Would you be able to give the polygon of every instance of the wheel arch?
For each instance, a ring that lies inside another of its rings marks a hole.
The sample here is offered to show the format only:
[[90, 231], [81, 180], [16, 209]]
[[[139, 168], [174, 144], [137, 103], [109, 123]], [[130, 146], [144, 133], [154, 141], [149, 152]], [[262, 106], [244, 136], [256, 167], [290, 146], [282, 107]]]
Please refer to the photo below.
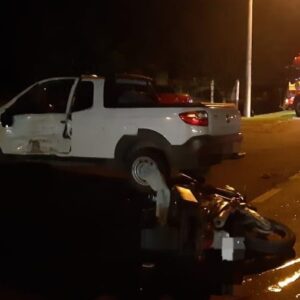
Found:
[[119, 161], [124, 161], [130, 152], [137, 151], [141, 149], [147, 148], [154, 149], [163, 153], [167, 160], [169, 161], [168, 156], [168, 152], [171, 146], [169, 142], [164, 136], [157, 132], [149, 129], [139, 129], [137, 135], [125, 135], [121, 137], [116, 146], [114, 156]]

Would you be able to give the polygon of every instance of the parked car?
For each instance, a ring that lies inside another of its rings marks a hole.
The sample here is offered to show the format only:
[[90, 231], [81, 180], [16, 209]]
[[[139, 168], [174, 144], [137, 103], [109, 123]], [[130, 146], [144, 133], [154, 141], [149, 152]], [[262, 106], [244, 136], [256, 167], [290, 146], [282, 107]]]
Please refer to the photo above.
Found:
[[282, 105], [282, 109], [287, 110], [293, 110], [294, 108], [294, 101], [295, 97], [299, 94], [299, 83], [293, 83], [289, 82], [288, 85], [287, 91], [286, 91], [284, 100]]
[[185, 93], [179, 93], [175, 91], [172, 87], [168, 86], [161, 85], [157, 85], [156, 87], [155, 85], [156, 94], [159, 102], [163, 104], [174, 104], [183, 103], [181, 104], [188, 103], [192, 103], [193, 101], [192, 97], [189, 94]]
[[158, 101], [152, 78], [142, 76], [125, 74], [108, 77], [89, 76], [50, 78], [35, 83], [16, 96], [6, 104], [0, 108], [0, 148], [3, 155], [14, 155], [18, 157], [43, 158], [51, 157], [56, 159], [83, 161], [87, 160], [97, 163], [104, 160], [115, 163], [121, 168], [126, 167], [132, 183], [142, 189], [149, 189], [148, 183], [141, 177], [140, 170], [144, 164], [155, 164], [168, 179], [173, 170], [194, 170], [231, 155], [239, 151], [242, 138], [240, 131], [240, 112], [233, 107], [222, 106], [214, 107], [194, 103], [163, 104]]
[[284, 101], [283, 108], [285, 110], [290, 110], [294, 109], [294, 98], [296, 97], [292, 96], [290, 97], [286, 97]]

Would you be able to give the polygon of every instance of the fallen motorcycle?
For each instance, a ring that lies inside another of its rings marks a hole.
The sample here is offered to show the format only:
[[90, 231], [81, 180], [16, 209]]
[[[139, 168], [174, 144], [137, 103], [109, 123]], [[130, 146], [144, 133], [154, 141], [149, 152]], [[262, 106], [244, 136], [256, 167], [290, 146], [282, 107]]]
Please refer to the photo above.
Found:
[[[175, 295], [182, 294], [182, 299], [197, 297], [202, 293], [223, 295], [231, 293], [233, 284], [241, 284], [243, 276], [244, 264], [238, 264], [239, 268], [235, 269], [236, 264], [227, 261], [237, 261], [248, 262], [248, 258], [269, 257], [283, 257], [292, 250], [295, 242], [295, 234], [286, 226], [276, 221], [262, 217], [252, 205], [246, 202], [244, 197], [231, 187], [219, 188], [207, 185], [204, 181], [181, 174], [173, 183], [169, 184], [170, 196], [166, 223], [159, 223], [156, 212], [157, 204], [152, 196], [142, 197], [143, 203], [141, 242], [142, 263], [141, 274], [141, 286], [144, 294], [154, 292], [158, 294], [163, 291], [167, 291]], [[217, 273], [210, 270], [218, 269]]]
[[[257, 211], [255, 207], [245, 201], [245, 199], [241, 194], [231, 187], [227, 186], [224, 188], [215, 188], [186, 175], [181, 174], [179, 182], [173, 186], [169, 213], [170, 223], [175, 220], [181, 219], [180, 231], [184, 232], [180, 238], [182, 246], [191, 236], [190, 232], [194, 233], [193, 239], [198, 248], [198, 253], [217, 243], [213, 240], [218, 236], [221, 240], [224, 236], [220, 232], [225, 233], [225, 236], [233, 238], [242, 238], [246, 251], [253, 251], [265, 254], [273, 254], [277, 255], [282, 254], [292, 249], [295, 243], [295, 234], [286, 226], [276, 221], [262, 217]], [[191, 218], [191, 214], [187, 215], [184, 208], [186, 202], [193, 206], [193, 216], [194, 220], [189, 224]], [[207, 239], [212, 242], [207, 244]], [[196, 222], [198, 228], [199, 229], [195, 229]]]

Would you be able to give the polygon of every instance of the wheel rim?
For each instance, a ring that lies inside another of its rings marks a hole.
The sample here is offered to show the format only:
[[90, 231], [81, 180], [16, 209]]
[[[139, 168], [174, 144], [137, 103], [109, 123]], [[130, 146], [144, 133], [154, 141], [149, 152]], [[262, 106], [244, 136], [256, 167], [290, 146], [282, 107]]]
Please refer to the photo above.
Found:
[[155, 162], [152, 158], [145, 156], [141, 157], [139, 157], [134, 160], [132, 164], [131, 170], [131, 174], [134, 180], [139, 184], [143, 186], [149, 186], [149, 184], [142, 178], [141, 173], [142, 168], [146, 166], [157, 166]]

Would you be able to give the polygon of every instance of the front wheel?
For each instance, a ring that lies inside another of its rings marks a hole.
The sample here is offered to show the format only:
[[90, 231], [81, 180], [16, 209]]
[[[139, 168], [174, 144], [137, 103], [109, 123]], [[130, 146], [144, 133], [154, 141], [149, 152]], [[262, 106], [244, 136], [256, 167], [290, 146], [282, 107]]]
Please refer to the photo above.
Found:
[[296, 239], [294, 234], [287, 226], [273, 220], [268, 220], [271, 224], [271, 229], [267, 231], [262, 230], [258, 228], [255, 224], [250, 224], [244, 225], [240, 223], [234, 225], [237, 229], [239, 226], [238, 234], [234, 234], [237, 236], [239, 235], [245, 237], [245, 243], [246, 249], [256, 252], [267, 254], [281, 254], [285, 253], [289, 251], [293, 248]]

